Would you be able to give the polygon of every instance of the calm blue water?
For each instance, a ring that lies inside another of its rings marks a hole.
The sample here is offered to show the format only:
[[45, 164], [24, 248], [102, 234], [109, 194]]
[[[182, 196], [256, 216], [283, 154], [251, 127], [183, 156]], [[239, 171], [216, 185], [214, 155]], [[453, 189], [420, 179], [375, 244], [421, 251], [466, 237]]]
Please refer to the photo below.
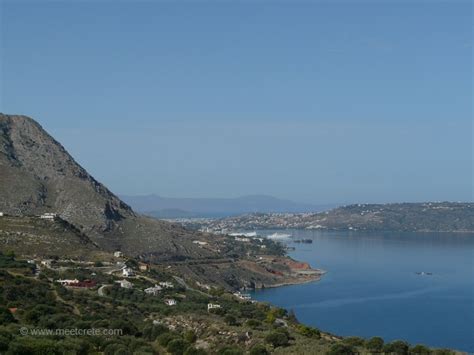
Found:
[[[447, 347], [474, 353], [474, 234], [329, 232], [293, 230], [287, 232], [295, 238], [311, 238], [314, 244], [299, 244], [288, 242], [288, 245], [296, 247], [296, 251], [289, 253], [293, 258], [309, 262], [313, 267], [325, 269], [327, 273], [320, 282], [256, 291], [252, 296], [256, 299], [294, 310], [299, 320], [338, 335], [367, 337], [380, 336], [387, 341], [402, 339], [414, 344], [420, 343], [435, 347]], [[433, 272], [432, 276], [417, 276], [418, 271]], [[263, 236], [277, 231], [260, 231]]]

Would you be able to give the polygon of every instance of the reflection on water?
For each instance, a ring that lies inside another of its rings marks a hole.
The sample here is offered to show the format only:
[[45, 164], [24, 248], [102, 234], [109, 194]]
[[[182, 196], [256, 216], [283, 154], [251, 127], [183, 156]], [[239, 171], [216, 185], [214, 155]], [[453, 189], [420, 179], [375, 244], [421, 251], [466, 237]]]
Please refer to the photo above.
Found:
[[[300, 320], [336, 334], [368, 337], [378, 335], [387, 340], [404, 339], [412, 343], [422, 343], [436, 347], [447, 347], [474, 352], [474, 234], [428, 233], [395, 233], [331, 232], [290, 230], [283, 233], [292, 234], [294, 239], [309, 238], [313, 240], [313, 244], [299, 244], [285, 241], [297, 249], [290, 254], [296, 259], [307, 261], [314, 267], [328, 271], [320, 282], [258, 291], [253, 294], [254, 298], [271, 302], [288, 309], [293, 309]], [[259, 231], [263, 235], [272, 234], [276, 231]]]

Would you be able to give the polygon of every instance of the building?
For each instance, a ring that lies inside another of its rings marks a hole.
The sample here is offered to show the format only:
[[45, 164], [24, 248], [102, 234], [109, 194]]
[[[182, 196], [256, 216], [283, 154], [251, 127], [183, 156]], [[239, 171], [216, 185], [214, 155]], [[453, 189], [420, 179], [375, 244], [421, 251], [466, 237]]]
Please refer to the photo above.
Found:
[[39, 216], [41, 217], [39, 218], [49, 220], [54, 220], [57, 216], [57, 214], [53, 213], [45, 213]]
[[0, 217], [3, 217], [4, 215], [4, 213], [2, 212], [0, 212]]
[[158, 285], [153, 286], [155, 287], [151, 287], [144, 290], [145, 293], [150, 295], [157, 296], [162, 289], [162, 287]]
[[167, 299], [163, 302], [167, 305], [170, 306], [175, 306], [177, 303], [177, 301], [173, 299]]
[[63, 286], [72, 286], [70, 285], [75, 284], [79, 283], [79, 281], [78, 279], [59, 279], [55, 281]]
[[118, 257], [123, 257], [123, 253], [120, 251], [115, 251], [114, 253], [114, 257], [120, 258]]
[[208, 244], [208, 243], [204, 241], [194, 240], [193, 242], [194, 244], [198, 244], [200, 246], [204, 246]]
[[[87, 288], [91, 288], [96, 286], [97, 285], [96, 281], [90, 280], [86, 279], [88, 280], [81, 281], [75, 280], [64, 280], [67, 281], [76, 281], [74, 282], [70, 282], [65, 285], [66, 286], [70, 287]], [[63, 279], [62, 281], [64, 281]]]
[[251, 300], [251, 298], [250, 294], [243, 294], [239, 291], [232, 294], [242, 300]]
[[135, 276], [135, 274], [133, 270], [130, 268], [126, 267], [122, 269], [122, 274], [124, 277], [128, 277]]
[[214, 304], [210, 303], [208, 305], [208, 312], [213, 309], [219, 309], [222, 307], [218, 304]]
[[174, 285], [170, 282], [159, 282], [159, 285], [163, 288], [174, 288]]
[[114, 282], [119, 283], [121, 288], [124, 288], [129, 289], [133, 288], [133, 284], [129, 281], [124, 279], [122, 280], [116, 281]]
[[141, 271], [145, 271], [145, 272], [150, 270], [150, 265], [145, 263], [140, 263], [139, 266], [139, 270]]
[[45, 259], [47, 260], [42, 260], [41, 263], [41, 265], [47, 267], [47, 268], [51, 268], [52, 266], [53, 260], [51, 259]]

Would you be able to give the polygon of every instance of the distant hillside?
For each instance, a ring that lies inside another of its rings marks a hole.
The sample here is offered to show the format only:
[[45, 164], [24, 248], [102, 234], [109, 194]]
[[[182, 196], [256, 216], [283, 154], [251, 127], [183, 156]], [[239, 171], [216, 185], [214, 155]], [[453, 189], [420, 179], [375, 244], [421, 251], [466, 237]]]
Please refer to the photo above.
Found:
[[437, 203], [410, 203], [388, 204], [357, 204], [336, 208], [326, 212], [303, 214], [251, 214], [208, 221], [193, 222], [186, 226], [196, 228], [207, 228], [211, 230], [221, 230], [283, 228], [337, 230], [395, 231], [428, 231], [451, 232], [474, 232], [474, 203], [461, 203], [439, 202]]
[[279, 213], [286, 212], [290, 213], [305, 212], [316, 212], [335, 207], [334, 205], [315, 205], [300, 203], [263, 195], [245, 196], [237, 198], [170, 198], [153, 195], [145, 195], [143, 196], [121, 196], [122, 199], [136, 210], [143, 213], [159, 218], [198, 217], [223, 217], [248, 213], [260, 212], [263, 213]]

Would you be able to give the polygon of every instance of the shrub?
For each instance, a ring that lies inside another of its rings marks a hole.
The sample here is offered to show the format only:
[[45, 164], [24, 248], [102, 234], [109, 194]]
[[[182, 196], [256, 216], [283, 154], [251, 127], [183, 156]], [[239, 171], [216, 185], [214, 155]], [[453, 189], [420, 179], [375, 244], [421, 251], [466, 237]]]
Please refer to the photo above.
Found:
[[8, 354], [39, 354], [58, 355], [62, 354], [61, 350], [57, 346], [57, 342], [49, 339], [37, 338], [23, 337], [19, 337], [10, 343]]
[[15, 319], [9, 309], [5, 307], [0, 307], [0, 325], [4, 325], [15, 322]]
[[249, 355], [268, 355], [270, 354], [264, 345], [260, 344], [258, 344], [251, 348]]
[[296, 328], [298, 332], [304, 336], [309, 337], [320, 338], [320, 332], [318, 329], [311, 327], [305, 325], [299, 324]]
[[410, 349], [410, 354], [420, 354], [427, 355], [431, 354], [431, 350], [427, 347], [423, 345], [417, 344], [419, 345], [416, 345]]
[[382, 351], [384, 344], [384, 340], [380, 337], [372, 337], [371, 339], [366, 342], [366, 346], [369, 350], [378, 352]]
[[189, 343], [182, 339], [178, 338], [177, 338], [168, 342], [167, 346], [166, 348], [168, 352], [174, 355], [182, 355], [186, 349], [189, 345]]
[[207, 355], [207, 353], [206, 351], [202, 349], [198, 349], [191, 346], [187, 348], [183, 355]]
[[285, 346], [289, 344], [289, 337], [285, 333], [278, 331], [274, 331], [266, 336], [265, 339], [266, 342], [269, 343], [275, 347], [284, 346]]
[[171, 341], [178, 338], [177, 336], [169, 332], [168, 332], [160, 335], [157, 339], [160, 345], [166, 347], [170, 341]]
[[184, 337], [185, 340], [190, 343], [194, 343], [197, 339], [197, 337], [194, 331], [190, 330], [189, 330], [185, 332], [183, 337]]
[[227, 315], [226, 315], [224, 319], [227, 324], [233, 326], [237, 325], [237, 321], [236, 317], [230, 314], [229, 314]]
[[339, 343], [332, 345], [330, 349], [327, 354], [328, 355], [351, 355], [355, 354], [352, 347], [348, 345], [340, 343]]
[[246, 326], [251, 328], [254, 329], [260, 327], [262, 324], [263, 323], [256, 319], [250, 319], [245, 322], [245, 324]]
[[400, 355], [404, 355], [408, 354], [409, 347], [408, 343], [398, 340], [385, 345], [383, 348], [383, 352], [390, 353]]
[[343, 342], [348, 345], [354, 347], [360, 346], [364, 346], [365, 342], [365, 340], [359, 337], [358, 337], [352, 336], [354, 337], [348, 337], [343, 339]]
[[238, 348], [230, 346], [226, 346], [226, 347], [220, 349], [217, 353], [219, 355], [241, 355], [243, 354], [242, 350], [241, 350]]

